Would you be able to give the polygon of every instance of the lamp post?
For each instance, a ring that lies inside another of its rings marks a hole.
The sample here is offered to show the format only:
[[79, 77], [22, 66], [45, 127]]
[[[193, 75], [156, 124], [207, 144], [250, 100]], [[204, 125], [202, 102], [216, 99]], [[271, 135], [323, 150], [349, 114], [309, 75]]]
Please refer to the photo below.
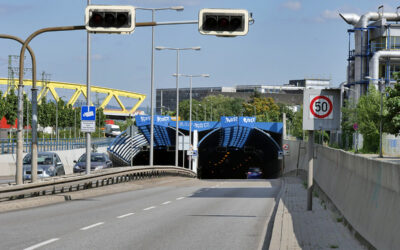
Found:
[[385, 79], [383, 78], [377, 79], [373, 79], [369, 76], [366, 76], [365, 79], [367, 79], [370, 83], [375, 80], [375, 83], [377, 80], [379, 85], [380, 99], [380, 119], [379, 138], [379, 157], [381, 158], [383, 157], [382, 148], [382, 131], [383, 123], [382, 125], [383, 111], [383, 84], [385, 83]]
[[61, 99], [63, 97], [67, 98], [64, 96], [62, 96], [60, 97], [55, 100], [56, 102], [56, 142], [57, 146], [56, 147], [58, 151], [59, 140], [58, 125], [58, 105], [59, 99]]
[[[189, 145], [192, 145], [192, 139], [191, 141], [192, 135], [192, 78], [195, 77], [210, 77], [210, 75], [208, 74], [190, 75], [185, 74], [181, 74], [178, 76], [189, 77], [190, 79], [190, 92], [189, 97], [190, 101], [189, 116]], [[192, 166], [192, 160], [191, 162], [192, 156], [190, 156], [189, 167], [190, 170]], [[175, 73], [174, 76], [177, 76]]]
[[[154, 157], [154, 110], [153, 106], [154, 98], [154, 26], [152, 26], [152, 36], [151, 57], [151, 86], [150, 103], [151, 101], [150, 108], [151, 117], [150, 136], [150, 150], [149, 165], [153, 167]], [[138, 7], [134, 9], [144, 10], [148, 10], [152, 11], [152, 22], [155, 22], [155, 13], [156, 11], [165, 10], [170, 10], [183, 11], [184, 7], [182, 6], [172, 6], [174, 7], [160, 8], [142, 8]]]
[[179, 140], [179, 132], [178, 134], [179, 128], [178, 122], [179, 118], [179, 52], [182, 50], [199, 50], [202, 48], [198, 47], [183, 48], [179, 48], [161, 47], [159, 46], [154, 49], [159, 50], [174, 50], [177, 52], [176, 69], [176, 87], [177, 91], [176, 100], [176, 137], [175, 162], [175, 166], [178, 167], [178, 158]]
[[200, 103], [198, 105], [202, 107], [204, 107], [204, 116], [204, 121], [206, 121], [206, 104], [204, 104], [204, 106]]
[[383, 94], [384, 88], [383, 83], [384, 85], [385, 81], [382, 77], [379, 82], [380, 92], [380, 128], [379, 135], [380, 133], [379, 142], [379, 157], [381, 158], [383, 157], [382, 148], [382, 140], [383, 118]]
[[[355, 153], [358, 153], [358, 129], [357, 127], [356, 134], [356, 138]], [[353, 92], [356, 97], [357, 92], [356, 91], [352, 89], [347, 87], [343, 87], [344, 90], [348, 90]], [[355, 113], [356, 121], [357, 123], [357, 109], [355, 109]], [[355, 105], [354, 101], [354, 97], [353, 100], [353, 105]]]
[[254, 109], [254, 115], [256, 118], [256, 106], [248, 103], [248, 105], [253, 107]]

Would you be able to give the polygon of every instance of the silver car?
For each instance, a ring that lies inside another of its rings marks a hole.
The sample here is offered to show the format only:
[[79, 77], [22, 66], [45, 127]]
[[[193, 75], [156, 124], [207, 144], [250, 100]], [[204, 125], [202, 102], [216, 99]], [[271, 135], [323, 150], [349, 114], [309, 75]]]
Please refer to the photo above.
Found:
[[[55, 176], [64, 175], [65, 173], [64, 167], [58, 154], [53, 152], [39, 152], [37, 159], [38, 165], [37, 174], [38, 178], [42, 178]], [[32, 158], [30, 152], [23, 158], [23, 172], [25, 180], [31, 180], [31, 160]]]

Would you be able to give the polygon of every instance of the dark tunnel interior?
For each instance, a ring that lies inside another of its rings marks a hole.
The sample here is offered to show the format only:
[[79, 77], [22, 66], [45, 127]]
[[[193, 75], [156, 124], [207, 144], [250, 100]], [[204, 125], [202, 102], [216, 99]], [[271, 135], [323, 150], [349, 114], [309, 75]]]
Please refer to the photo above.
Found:
[[278, 158], [278, 153], [279, 149], [273, 140], [280, 141], [282, 135], [276, 134], [270, 134], [270, 137], [258, 130], [252, 129], [248, 138], [243, 148], [239, 148], [219, 147], [220, 136], [221, 131], [217, 131], [207, 137], [199, 146], [199, 155], [198, 178], [211, 179], [215, 178], [220, 179], [245, 179], [250, 168], [256, 167], [261, 169], [262, 173], [262, 178], [275, 178], [279, 176], [281, 167], [281, 162]]
[[[220, 147], [220, 139], [222, 131], [218, 130], [211, 134], [207, 135], [210, 131], [199, 133], [200, 141], [203, 137], [208, 136], [199, 144], [198, 178], [205, 179], [245, 179], [250, 168], [254, 167], [259, 168], [262, 172], [261, 178], [275, 178], [279, 176], [282, 162], [278, 158], [278, 150], [276, 142], [281, 142], [281, 134], [261, 132], [260, 130], [252, 129], [246, 142], [243, 148], [225, 147]], [[154, 149], [154, 165], [175, 165], [175, 147], [162, 147]], [[132, 166], [149, 165], [149, 150], [142, 151], [132, 159]], [[178, 165], [182, 167], [183, 156], [181, 151], [179, 151], [178, 161]], [[184, 167], [188, 169], [189, 163], [189, 157], [185, 155]]]

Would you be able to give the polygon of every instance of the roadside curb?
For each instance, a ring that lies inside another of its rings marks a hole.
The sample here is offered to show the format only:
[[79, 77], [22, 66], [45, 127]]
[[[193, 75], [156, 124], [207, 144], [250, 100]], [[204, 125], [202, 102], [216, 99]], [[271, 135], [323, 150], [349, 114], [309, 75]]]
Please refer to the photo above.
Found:
[[283, 222], [284, 212], [284, 207], [282, 199], [283, 194], [285, 187], [285, 181], [282, 179], [283, 184], [282, 185], [280, 193], [279, 200], [277, 203], [276, 208], [273, 225], [272, 229], [272, 233], [270, 242], [269, 247], [264, 249], [280, 249], [281, 245], [282, 235]]
[[275, 224], [280, 222], [280, 227], [282, 227], [281, 224], [282, 224], [282, 220], [278, 221], [276, 219], [278, 208], [281, 203], [282, 203], [281, 199], [285, 185], [285, 180], [281, 176], [280, 181], [281, 181], [280, 190], [274, 201], [274, 207], [271, 211], [268, 217], [266, 217], [270, 220], [266, 220], [262, 235], [264, 235], [264, 240], [260, 242], [258, 249], [261, 250], [276, 249], [274, 248], [270, 248], [271, 246], [271, 242], [272, 242], [275, 230]]

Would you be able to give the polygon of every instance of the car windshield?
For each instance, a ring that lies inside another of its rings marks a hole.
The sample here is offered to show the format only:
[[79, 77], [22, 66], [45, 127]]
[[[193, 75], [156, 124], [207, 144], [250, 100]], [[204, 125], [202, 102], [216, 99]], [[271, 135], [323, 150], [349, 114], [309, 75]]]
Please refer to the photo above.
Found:
[[[91, 162], [105, 162], [106, 160], [105, 161], [105, 156], [101, 154], [97, 155], [96, 153], [95, 155], [91, 155]], [[79, 162], [86, 162], [86, 154], [85, 154], [80, 157]]]
[[[51, 155], [47, 154], [38, 154], [37, 161], [38, 164], [41, 165], [49, 165], [53, 164], [53, 160]], [[28, 154], [24, 157], [23, 162], [23, 164], [31, 164], [31, 156], [32, 155]]]
[[256, 167], [252, 168], [249, 168], [249, 172], [261, 172], [260, 168]]

